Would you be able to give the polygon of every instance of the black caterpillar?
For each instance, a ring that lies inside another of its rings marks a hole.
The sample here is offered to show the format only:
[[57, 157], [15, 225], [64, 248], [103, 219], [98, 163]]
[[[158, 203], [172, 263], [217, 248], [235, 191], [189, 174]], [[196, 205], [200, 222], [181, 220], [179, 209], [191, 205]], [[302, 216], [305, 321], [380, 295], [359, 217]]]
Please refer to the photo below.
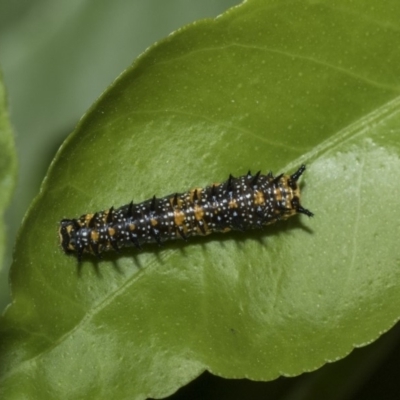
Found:
[[226, 182], [209, 186], [205, 188], [196, 188], [181, 194], [177, 193], [161, 198], [153, 198], [138, 204], [132, 202], [117, 209], [112, 208], [92, 214], [86, 214], [77, 219], [63, 219], [60, 223], [59, 233], [61, 246], [66, 253], [75, 253], [80, 261], [84, 252], [91, 253], [99, 257], [102, 251], [113, 249], [118, 252], [122, 246], [133, 245], [140, 249], [142, 244], [155, 242], [160, 245], [165, 241], [180, 237], [186, 241], [189, 236], [206, 235], [215, 232], [227, 232], [231, 230], [245, 230], [259, 228], [296, 214], [301, 213], [310, 217], [314, 214], [300, 205], [300, 189], [297, 181], [306, 168], [303, 164], [294, 174], [274, 176], [270, 173], [262, 176], [260, 171], [254, 175], [249, 173], [236, 179], [231, 174]]

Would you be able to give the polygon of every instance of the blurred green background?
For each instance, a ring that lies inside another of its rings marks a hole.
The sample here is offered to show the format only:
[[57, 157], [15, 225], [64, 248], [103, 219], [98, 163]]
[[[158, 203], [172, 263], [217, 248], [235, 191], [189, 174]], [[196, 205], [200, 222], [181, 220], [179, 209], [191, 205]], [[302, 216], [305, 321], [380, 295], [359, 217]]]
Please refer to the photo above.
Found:
[[[11, 120], [15, 130], [19, 165], [19, 177], [17, 189], [6, 216], [8, 228], [8, 252], [0, 278], [0, 307], [2, 311], [9, 301], [8, 272], [14, 240], [24, 215], [32, 200], [38, 192], [40, 184], [53, 157], [59, 146], [91, 104], [133, 60], [149, 46], [184, 25], [199, 19], [216, 16], [228, 8], [237, 4], [239, 0], [115, 0], [0, 0], [0, 64], [8, 92]], [[400, 399], [400, 390], [397, 377], [400, 354], [399, 338], [400, 330], [398, 326], [370, 346], [356, 350], [347, 358], [336, 363], [327, 365], [315, 372], [291, 379], [281, 378], [273, 382], [265, 383], [242, 380], [224, 380], [206, 373], [171, 397], [175, 399], [248, 399]]]

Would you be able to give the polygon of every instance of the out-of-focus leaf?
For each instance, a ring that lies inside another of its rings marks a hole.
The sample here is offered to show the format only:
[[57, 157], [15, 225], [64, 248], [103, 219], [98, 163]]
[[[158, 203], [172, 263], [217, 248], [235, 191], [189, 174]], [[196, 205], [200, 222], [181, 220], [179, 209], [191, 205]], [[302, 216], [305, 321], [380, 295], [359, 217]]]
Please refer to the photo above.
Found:
[[4, 255], [6, 242], [5, 237], [6, 229], [3, 218], [3, 214], [10, 200], [16, 179], [16, 158], [13, 135], [9, 119], [7, 108], [6, 94], [1, 74], [0, 75], [0, 270], [1, 268]]

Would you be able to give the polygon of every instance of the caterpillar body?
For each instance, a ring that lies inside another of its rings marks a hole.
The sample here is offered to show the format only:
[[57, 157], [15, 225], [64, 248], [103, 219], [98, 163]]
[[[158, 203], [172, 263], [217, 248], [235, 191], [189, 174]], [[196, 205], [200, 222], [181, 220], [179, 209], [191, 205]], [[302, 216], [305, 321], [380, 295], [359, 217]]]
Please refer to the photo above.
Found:
[[312, 217], [312, 212], [302, 207], [300, 203], [300, 191], [298, 180], [305, 170], [305, 165], [301, 165], [299, 169], [291, 175], [281, 175], [274, 177], [271, 172], [263, 176], [260, 171], [253, 175], [249, 171], [246, 175], [236, 178], [230, 175], [226, 182], [213, 184], [204, 188], [196, 188], [184, 193], [176, 193], [160, 198], [155, 197], [138, 204], [130, 203], [116, 209], [112, 208], [100, 212], [85, 214], [76, 219], [64, 219], [60, 222], [59, 233], [61, 247], [65, 253], [74, 253], [80, 261], [84, 252], [101, 257], [101, 252], [112, 249], [118, 252], [121, 247], [132, 245], [140, 249], [143, 243], [157, 243], [161, 245], [164, 241], [180, 238], [186, 241], [190, 236], [206, 235], [216, 232], [227, 232], [233, 230], [245, 231], [249, 229], [260, 228], [299, 213]]

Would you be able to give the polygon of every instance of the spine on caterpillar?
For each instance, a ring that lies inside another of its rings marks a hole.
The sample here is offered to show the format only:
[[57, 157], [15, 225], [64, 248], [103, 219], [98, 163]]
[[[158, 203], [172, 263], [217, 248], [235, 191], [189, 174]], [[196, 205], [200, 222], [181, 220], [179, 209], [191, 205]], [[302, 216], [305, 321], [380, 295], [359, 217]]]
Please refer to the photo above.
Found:
[[160, 198], [153, 198], [138, 204], [132, 202], [117, 209], [112, 208], [92, 214], [85, 214], [76, 219], [64, 219], [60, 222], [59, 233], [61, 247], [65, 252], [74, 254], [81, 260], [83, 253], [90, 253], [100, 257], [102, 252], [112, 249], [118, 252], [121, 247], [132, 245], [140, 249], [143, 244], [155, 242], [161, 245], [164, 241], [180, 238], [186, 241], [190, 236], [207, 235], [214, 232], [227, 232], [231, 230], [245, 230], [259, 228], [300, 213], [310, 217], [314, 214], [300, 205], [300, 190], [298, 182], [306, 167], [302, 165], [293, 175], [281, 175], [274, 177], [271, 172], [263, 176], [260, 171], [253, 175], [250, 171], [245, 175], [235, 179], [231, 174], [225, 183], [218, 183], [202, 188], [195, 188], [187, 192], [174, 194]]

